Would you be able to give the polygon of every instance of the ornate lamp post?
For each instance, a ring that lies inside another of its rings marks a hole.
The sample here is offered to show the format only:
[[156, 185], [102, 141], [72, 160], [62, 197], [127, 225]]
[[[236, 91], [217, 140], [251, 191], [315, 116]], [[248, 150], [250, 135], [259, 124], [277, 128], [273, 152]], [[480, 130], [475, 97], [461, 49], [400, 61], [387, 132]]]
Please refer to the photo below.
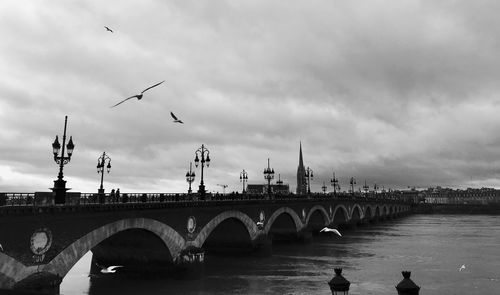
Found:
[[334, 197], [336, 194], [337, 187], [340, 191], [339, 183], [338, 185], [339, 181], [338, 178], [335, 177], [335, 172], [333, 172], [333, 178], [330, 180], [334, 190]]
[[248, 178], [248, 173], [243, 169], [241, 173], [240, 171], [240, 182], [242, 182], [242, 194], [245, 194], [245, 183], [247, 182]]
[[351, 177], [350, 182], [351, 189], [351, 193], [353, 196], [355, 192], [354, 190], [354, 186], [356, 183], [356, 181], [354, 177]]
[[324, 181], [323, 183], [322, 190], [325, 195], [326, 193], [327, 187]]
[[278, 181], [277, 179], [276, 183], [278, 186], [278, 192], [281, 193], [281, 187], [283, 184], [283, 182], [280, 177], [280, 174], [278, 174]]
[[308, 167], [307, 168], [305, 171], [305, 177], [307, 178], [308, 194], [311, 194], [310, 185], [310, 179], [313, 178], [313, 170]]
[[199, 164], [201, 161], [201, 179], [198, 192], [202, 197], [203, 200], [206, 192], [203, 179], [204, 173], [203, 175], [204, 166], [206, 165], [208, 169], [210, 163], [209, 150], [205, 148], [203, 144], [202, 145], [202, 146], [195, 151], [195, 165], [197, 168]]
[[365, 178], [365, 183], [363, 187], [364, 193], [365, 193], [365, 197], [369, 196], [368, 195], [369, 187], [366, 183], [366, 179]]
[[[66, 182], [63, 178], [63, 166], [69, 162], [71, 158], [74, 148], [75, 147], [72, 140], [72, 136], [70, 136], [70, 140], [66, 146], [66, 141], [67, 116], [65, 116], [65, 120], [63, 136], [62, 149], [60, 156], [59, 155], [59, 150], [62, 148], [58, 140], [57, 134], [55, 140], [52, 144], [54, 159], [55, 162], [60, 165], [59, 170], [58, 179], [54, 181], [54, 186], [52, 190], [55, 194], [55, 204], [65, 204], [66, 191], [69, 189], [66, 189]], [[64, 156], [65, 150], [65, 146], [67, 149], [67, 156]]]
[[192, 172], [192, 162], [190, 162], [190, 168], [188, 172], [186, 172], [186, 180], [189, 184], [188, 194], [191, 194], [192, 192], [191, 185], [193, 181], [194, 183], [195, 178], [195, 174], [193, 170]]
[[[99, 157], [97, 161], [97, 171], [98, 175], [100, 172], [101, 176], [100, 187], [98, 190], [98, 194], [99, 196], [102, 200], [103, 203], [104, 199], [104, 191], [103, 184], [104, 170], [105, 166], [107, 169], [107, 173], [109, 173], [111, 168], [111, 159], [104, 151], [102, 155], [102, 156]], [[107, 161], [107, 166], [106, 164]]]
[[268, 167], [264, 169], [263, 175], [264, 173], [264, 177], [268, 182], [268, 194], [270, 197], [271, 193], [271, 185], [270, 183], [273, 178], [274, 180], [274, 169], [270, 168], [270, 162], [268, 157]]

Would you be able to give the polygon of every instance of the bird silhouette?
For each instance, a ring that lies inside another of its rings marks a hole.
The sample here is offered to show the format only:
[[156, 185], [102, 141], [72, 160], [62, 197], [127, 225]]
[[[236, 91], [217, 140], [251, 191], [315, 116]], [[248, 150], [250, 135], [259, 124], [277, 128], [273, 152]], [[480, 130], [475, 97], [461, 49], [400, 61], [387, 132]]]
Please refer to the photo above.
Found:
[[165, 81], [161, 81], [163, 82], [160, 82], [143, 90], [140, 94], [134, 95], [127, 98], [112, 106], [110, 107], [112, 108], [119, 105], [128, 100], [132, 98], [138, 98], [136, 99], [141, 100], [143, 96], [143, 95], [146, 91], [159, 85], [163, 83]]
[[325, 227], [319, 231], [322, 232], [332, 232], [340, 236], [342, 236], [340, 232], [336, 229], [333, 229], [328, 227]]
[[171, 117], [175, 120], [172, 122], [176, 123], [180, 123], [183, 124], [183, 122], [176, 117], [171, 111], [170, 113]]
[[110, 32], [113, 33], [113, 30], [106, 26], [104, 26], [107, 32], [108, 31]]
[[101, 268], [101, 273], [115, 273], [117, 268], [122, 267], [124, 266], [113, 266], [105, 267], [96, 263], [97, 266]]

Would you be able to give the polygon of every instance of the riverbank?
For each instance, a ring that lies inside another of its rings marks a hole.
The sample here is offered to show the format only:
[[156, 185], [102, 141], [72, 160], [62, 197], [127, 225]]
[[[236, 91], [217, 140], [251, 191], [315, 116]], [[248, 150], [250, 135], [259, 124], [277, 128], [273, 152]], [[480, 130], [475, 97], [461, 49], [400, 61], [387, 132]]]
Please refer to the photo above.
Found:
[[483, 214], [500, 215], [500, 204], [490, 204], [486, 205], [478, 204], [418, 204], [414, 209], [414, 213], [421, 214]]

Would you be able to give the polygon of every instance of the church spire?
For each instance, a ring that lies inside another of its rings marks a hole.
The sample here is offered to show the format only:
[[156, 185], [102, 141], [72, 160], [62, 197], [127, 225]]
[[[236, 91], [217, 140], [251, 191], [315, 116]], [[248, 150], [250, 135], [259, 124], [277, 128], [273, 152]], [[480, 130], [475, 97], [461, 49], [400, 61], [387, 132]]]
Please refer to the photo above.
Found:
[[305, 170], [303, 162], [302, 147], [300, 141], [299, 158], [299, 163], [297, 171], [297, 184], [296, 193], [299, 195], [305, 195], [306, 193], [306, 185], [305, 174]]
[[302, 149], [301, 142], [300, 140], [300, 144], [299, 159], [299, 167], [303, 167], [304, 166], [303, 163]]

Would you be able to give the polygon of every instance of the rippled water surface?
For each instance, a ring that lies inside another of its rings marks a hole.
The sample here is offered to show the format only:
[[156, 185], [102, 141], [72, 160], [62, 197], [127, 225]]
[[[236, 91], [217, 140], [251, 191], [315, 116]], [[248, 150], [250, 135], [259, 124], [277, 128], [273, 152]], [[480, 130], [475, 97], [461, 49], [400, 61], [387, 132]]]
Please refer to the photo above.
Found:
[[[331, 294], [327, 281], [331, 279], [334, 267], [342, 267], [344, 276], [351, 282], [351, 294], [368, 294], [379, 295], [396, 294], [395, 285], [402, 279], [401, 270], [412, 270], [412, 278], [421, 288], [420, 295], [454, 294], [499, 294], [500, 286], [500, 216], [474, 215], [414, 215], [400, 219], [343, 232], [343, 237], [330, 236], [316, 236], [311, 244], [293, 244], [273, 245], [273, 255], [269, 257], [207, 257], [204, 278], [196, 281], [186, 281], [151, 279], [118, 279], [112, 275], [90, 280], [88, 276], [91, 257], [89, 253], [77, 263], [64, 279], [61, 288], [61, 294], [159, 294]], [[467, 267], [462, 271], [458, 269], [463, 265]]]

